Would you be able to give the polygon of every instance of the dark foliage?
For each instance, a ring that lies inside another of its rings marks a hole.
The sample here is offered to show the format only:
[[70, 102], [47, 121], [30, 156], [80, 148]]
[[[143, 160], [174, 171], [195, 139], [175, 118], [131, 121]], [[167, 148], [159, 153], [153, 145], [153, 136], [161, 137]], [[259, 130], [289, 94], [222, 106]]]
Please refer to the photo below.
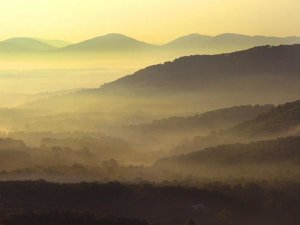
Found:
[[1, 220], [4, 225], [61, 225], [150, 225], [145, 221], [133, 218], [117, 217], [101, 217], [96, 215], [96, 214], [84, 212], [74, 212], [57, 211], [53, 212], [27, 212], [15, 214], [11, 214], [6, 216]]
[[[177, 59], [175, 61], [149, 67], [110, 83], [103, 86], [99, 91], [113, 92], [117, 90], [142, 93], [153, 94], [153, 89], [162, 91], [169, 90], [191, 91], [192, 90], [202, 92], [211, 88], [219, 92], [223, 89], [228, 89], [232, 93], [236, 90], [242, 90], [247, 93], [248, 88], [253, 93], [269, 90], [273, 87], [279, 87], [274, 80], [284, 78], [283, 80], [287, 80], [299, 83], [300, 59], [300, 45], [292, 45], [288, 46], [279, 46], [275, 47], [267, 46], [257, 47], [247, 50], [233, 53], [216, 55], [206, 55], [188, 56]], [[283, 83], [281, 83], [281, 88], [283, 88]], [[257, 81], [252, 83], [253, 79]], [[291, 92], [291, 86], [288, 90]]]
[[162, 131], [169, 132], [190, 132], [196, 130], [214, 130], [223, 129], [229, 126], [229, 127], [254, 118], [260, 114], [265, 113], [271, 110], [275, 106], [271, 105], [257, 105], [253, 106], [249, 105], [245, 105], [241, 106], [237, 106], [211, 111], [204, 113], [188, 117], [172, 117], [165, 119], [160, 120], [156, 120], [151, 123], [139, 125], [132, 127], [143, 132], [158, 132]]
[[42, 181], [31, 182], [0, 182], [0, 212], [2, 224], [7, 225], [36, 225], [40, 224], [47, 225], [66, 225], [70, 224], [79, 225], [128, 225], [143, 225], [148, 223], [135, 219], [108, 217], [102, 215], [110, 215], [120, 217], [128, 217], [143, 218], [152, 223], [158, 223], [169, 225], [180, 225], [191, 219], [197, 224], [225, 224], [229, 221], [233, 224], [253, 224], [262, 225], [267, 221], [273, 225], [289, 224], [293, 225], [300, 221], [297, 212], [300, 208], [298, 191], [299, 184], [277, 184], [275, 189], [272, 184], [259, 184], [230, 185], [219, 183], [210, 183], [201, 188], [196, 188], [173, 185], [160, 185], [144, 184], [128, 185], [117, 183], [100, 184], [96, 183], [62, 184], [49, 183]]

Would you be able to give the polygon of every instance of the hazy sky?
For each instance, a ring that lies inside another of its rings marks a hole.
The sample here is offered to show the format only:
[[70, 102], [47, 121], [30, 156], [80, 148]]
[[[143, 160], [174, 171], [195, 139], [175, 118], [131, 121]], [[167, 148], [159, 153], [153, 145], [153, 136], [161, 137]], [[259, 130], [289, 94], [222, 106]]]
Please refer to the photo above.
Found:
[[214, 35], [227, 32], [281, 36], [287, 36], [300, 35], [300, 0], [0, 0], [0, 39], [18, 36], [27, 36], [52, 39], [63, 39], [74, 42], [108, 33], [122, 33], [146, 41], [154, 43], [162, 43], [181, 35], [196, 33]]

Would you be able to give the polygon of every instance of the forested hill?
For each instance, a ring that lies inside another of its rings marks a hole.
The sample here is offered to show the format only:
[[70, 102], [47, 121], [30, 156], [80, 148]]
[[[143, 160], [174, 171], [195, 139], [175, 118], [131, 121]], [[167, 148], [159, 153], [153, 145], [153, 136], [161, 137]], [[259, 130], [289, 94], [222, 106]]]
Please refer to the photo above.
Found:
[[132, 75], [126, 76], [113, 82], [104, 85], [95, 91], [103, 91], [110, 92], [122, 91], [123, 93], [132, 92], [150, 93], [154, 90], [159, 91], [197, 91], [201, 92], [207, 90], [220, 92], [224, 89], [233, 91], [237, 90], [250, 91], [266, 91], [278, 86], [278, 81], [285, 81], [280, 83], [282, 89], [287, 88], [286, 83], [295, 84], [289, 87], [291, 92], [297, 83], [300, 85], [300, 45], [292, 45], [288, 46], [280, 46], [274, 47], [268, 46], [256, 47], [248, 50], [226, 54], [214, 55], [204, 55], [188, 56], [177, 59], [172, 62], [167, 62], [163, 64], [151, 66], [136, 72]]
[[266, 164], [277, 163], [281, 164], [290, 163], [296, 164], [300, 162], [300, 137], [299, 136], [295, 137], [290, 137], [273, 140], [252, 142], [248, 144], [237, 144], [221, 145], [214, 147], [207, 148], [203, 150], [177, 156], [172, 158], [164, 159], [157, 163], [183, 163], [187, 165], [193, 164], [214, 166], [217, 165], [227, 166], [231, 166], [255, 164]]
[[292, 102], [277, 106], [270, 111], [257, 116], [255, 119], [247, 121], [233, 128], [226, 131], [234, 135], [253, 137], [254, 136], [261, 136], [277, 134], [287, 134], [291, 133], [296, 132], [300, 125], [300, 100]]
[[154, 132], [165, 131], [173, 133], [175, 132], [186, 131], [190, 132], [197, 130], [215, 130], [227, 128], [255, 118], [257, 116], [263, 113], [269, 112], [274, 106], [269, 104], [265, 105], [246, 105], [229, 107], [206, 112], [201, 114], [197, 114], [192, 116], [180, 117], [171, 117], [164, 119], [154, 121], [150, 123], [140, 124], [131, 128], [145, 132]]
[[221, 130], [217, 132], [212, 133], [207, 136], [198, 136], [194, 137], [191, 141], [183, 145], [177, 146], [174, 151], [177, 152], [189, 152], [198, 150], [210, 146], [240, 142], [244, 142], [256, 140], [267, 139], [290, 136], [293, 135], [300, 135], [300, 100], [298, 101], [286, 103], [273, 108], [268, 112], [263, 113], [257, 116], [256, 118], [248, 120], [230, 128]]

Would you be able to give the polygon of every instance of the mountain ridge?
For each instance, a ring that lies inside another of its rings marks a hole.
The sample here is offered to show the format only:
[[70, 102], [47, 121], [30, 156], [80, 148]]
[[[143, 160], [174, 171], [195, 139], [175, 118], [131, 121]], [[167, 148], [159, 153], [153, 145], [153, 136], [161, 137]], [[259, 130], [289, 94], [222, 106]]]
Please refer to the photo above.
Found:
[[[175, 52], [180, 55], [187, 55], [204, 53], [207, 54], [212, 54], [242, 50], [257, 46], [268, 45], [277, 45], [300, 44], [300, 37], [292, 36], [284, 37], [280, 37], [257, 35], [252, 36], [248, 35], [232, 33], [225, 33], [214, 36], [202, 35], [198, 33], [194, 33], [181, 36], [164, 44], [153, 44], [138, 40], [134, 38], [118, 33], [110, 33], [105, 35], [99, 36], [78, 42], [79, 43], [71, 43], [59, 40], [50, 40], [34, 38], [26, 38], [39, 42], [40, 46], [43, 42], [44, 47], [38, 50], [48, 51], [51, 50], [55, 50], [59, 52], [111, 52], [138, 51], [143, 51], [151, 53], [154, 52], [158, 53]], [[21, 49], [15, 49], [10, 46], [0, 48], [0, 51], [4, 51], [10, 48], [14, 51], [24, 51], [31, 48], [23, 44]], [[4, 44], [7, 40], [0, 41], [0, 46]], [[17, 39], [19, 37], [7, 39], [10, 40]]]
[[134, 50], [138, 50], [142, 49], [146, 50], [148, 48], [154, 48], [155, 46], [151, 44], [146, 43], [122, 34], [115, 33], [112, 33], [101, 36], [100, 36], [80, 42], [63, 48], [58, 51], [90, 51], [94, 52], [99, 51], [115, 51]]
[[[125, 76], [117, 80], [101, 86], [97, 91], [113, 89], [114, 91], [119, 88], [129, 91], [140, 89], [145, 92], [145, 88], [153, 87], [154, 88], [160, 87], [161, 89], [166, 88], [174, 88], [177, 90], [185, 90], [189, 91], [195, 89], [204, 88], [210, 85], [222, 85], [227, 81], [224, 79], [230, 77], [238, 79], [249, 76], [254, 76], [259, 77], [263, 74], [275, 77], [276, 74], [282, 77], [286, 74], [291, 74], [297, 78], [300, 71], [300, 45], [282, 45], [280, 46], [262, 46], [231, 53], [212, 55], [198, 55], [181, 57], [170, 62], [166, 62], [162, 64], [153, 65], [140, 70], [130, 75]], [[239, 76], [242, 72], [243, 76]], [[218, 80], [212, 78], [217, 78]]]
[[23, 37], [15, 37], [17, 38], [12, 38], [4, 40], [5, 41], [0, 42], [0, 51], [13, 51], [11, 52], [18, 51], [38, 51], [42, 52], [45, 51], [54, 50], [55, 48], [54, 46], [50, 45], [39, 40], [33, 38]]
[[300, 100], [297, 101], [285, 103], [272, 108], [270, 111], [262, 113], [257, 116], [253, 119], [246, 121], [229, 128], [221, 130], [216, 131], [206, 136], [195, 136], [190, 142], [178, 146], [172, 151], [177, 152], [189, 152], [193, 151], [197, 149], [201, 149], [212, 146], [216, 145], [227, 144], [231, 144], [237, 142], [245, 142], [277, 138], [288, 136], [300, 136]]
[[258, 35], [251, 36], [242, 34], [230, 33], [225, 33], [214, 36], [201, 35], [196, 33], [180, 37], [174, 40], [163, 45], [162, 47], [172, 51], [181, 53], [198, 54], [199, 52], [209, 54], [214, 54], [222, 52], [228, 52], [241, 50], [250, 48], [258, 46], [269, 45], [279, 45], [296, 44], [300, 43], [300, 37], [278, 37]]
[[225, 174], [228, 177], [257, 177], [255, 178], [263, 177], [269, 179], [278, 176], [287, 179], [299, 178], [300, 174], [299, 172], [300, 153], [299, 149], [300, 145], [300, 136], [292, 136], [277, 139], [257, 141], [244, 144], [240, 143], [219, 145], [187, 153], [161, 159], [154, 163], [153, 168], [161, 170], [175, 171], [179, 174], [191, 175], [209, 178], [210, 179], [216, 176], [224, 177]]

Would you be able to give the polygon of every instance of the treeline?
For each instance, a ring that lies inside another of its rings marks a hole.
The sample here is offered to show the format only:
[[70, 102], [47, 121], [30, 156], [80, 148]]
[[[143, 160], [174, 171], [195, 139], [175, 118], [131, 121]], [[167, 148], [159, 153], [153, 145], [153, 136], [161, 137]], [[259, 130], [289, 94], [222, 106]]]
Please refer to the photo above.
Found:
[[212, 132], [208, 135], [204, 136], [199, 135], [194, 137], [188, 141], [175, 147], [173, 150], [174, 153], [183, 153], [195, 151], [198, 151], [207, 147], [233, 143], [255, 141], [255, 140], [272, 139], [280, 137], [293, 136], [300, 136], [300, 100], [297, 101], [291, 102], [272, 108], [270, 111], [262, 113], [258, 115], [253, 119], [248, 120], [241, 123], [232, 127], [225, 129], [221, 129], [217, 131]]
[[300, 136], [281, 138], [275, 140], [259, 141], [246, 144], [235, 144], [221, 145], [190, 153], [158, 160], [154, 166], [155, 170], [169, 171], [169, 173], [174, 173], [187, 175], [188, 174], [204, 178], [209, 178], [222, 179], [230, 177], [236, 177], [234, 178], [245, 177], [248, 179], [267, 179], [300, 180], [300, 169], [299, 165], [300, 161]]
[[55, 139], [53, 138], [43, 138], [39, 147], [29, 147], [22, 141], [9, 138], [0, 138], [0, 170], [10, 171], [38, 166], [50, 167], [57, 166], [71, 166], [77, 164], [85, 166], [100, 166], [102, 161], [114, 159], [122, 163], [126, 163], [143, 162], [147, 156], [140, 152], [133, 150], [129, 143], [119, 138], [105, 136], [99, 137], [66, 138]]
[[143, 220], [134, 218], [119, 217], [109, 216], [103, 216], [92, 213], [86, 212], [62, 211], [55, 211], [51, 212], [25, 212], [13, 214], [3, 216], [0, 220], [3, 225], [63, 225], [123, 225], [149, 225], [149, 223]]
[[[63, 224], [88, 225], [101, 224], [105, 221], [108, 225], [147, 224], [146, 221], [127, 218], [142, 218], [152, 224], [177, 225], [183, 224], [187, 221], [192, 220], [197, 224], [220, 225], [231, 224], [235, 225], [244, 224], [251, 224], [262, 225], [267, 222], [274, 225], [293, 225], [300, 222], [300, 217], [298, 213], [300, 209], [300, 201], [298, 193], [300, 183], [284, 183], [274, 184], [265, 182], [232, 184], [219, 183], [207, 183], [198, 188], [169, 183], [157, 185], [148, 183], [131, 184], [111, 183], [91, 183], [63, 184], [49, 183], [42, 181], [28, 182], [0, 182], [0, 215], [1, 223], [5, 225], [33, 225], [37, 224], [54, 225]], [[102, 219], [106, 215], [113, 215], [108, 219]], [[128, 217], [120, 219], [113, 217]]]
[[[173, 61], [162, 64], [151, 66], [136, 72], [132, 75], [126, 76], [113, 82], [104, 85], [96, 92], [106, 92], [116, 94], [124, 94], [133, 93], [144, 94], [148, 96], [159, 94], [162, 95], [165, 91], [169, 91], [179, 93], [195, 91], [202, 94], [212, 89], [214, 93], [224, 93], [224, 90], [230, 91], [231, 97], [235, 90], [240, 95], [247, 92], [254, 96], [258, 93], [262, 93], [273, 92], [274, 97], [275, 89], [279, 87], [274, 80], [279, 81], [292, 81], [299, 83], [298, 75], [300, 70], [299, 61], [300, 55], [299, 53], [300, 45], [291, 45], [289, 46], [264, 46], [252, 48], [248, 50], [226, 54], [214, 55], [199, 55], [182, 57]], [[291, 85], [289, 89], [282, 83], [282, 88], [286, 89], [288, 94], [296, 91], [295, 86]], [[235, 82], [239, 83], [238, 87]]]
[[160, 132], [164, 131], [173, 133], [176, 132], [186, 132], [190, 133], [192, 131], [210, 131], [222, 129], [236, 125], [240, 123], [248, 120], [253, 119], [260, 114], [268, 112], [275, 106], [271, 105], [257, 105], [253, 106], [249, 105], [244, 105], [240, 106], [236, 106], [207, 112], [201, 114], [197, 114], [193, 116], [185, 117], [172, 117], [160, 120], [156, 120], [150, 123], [131, 127], [144, 132]]

